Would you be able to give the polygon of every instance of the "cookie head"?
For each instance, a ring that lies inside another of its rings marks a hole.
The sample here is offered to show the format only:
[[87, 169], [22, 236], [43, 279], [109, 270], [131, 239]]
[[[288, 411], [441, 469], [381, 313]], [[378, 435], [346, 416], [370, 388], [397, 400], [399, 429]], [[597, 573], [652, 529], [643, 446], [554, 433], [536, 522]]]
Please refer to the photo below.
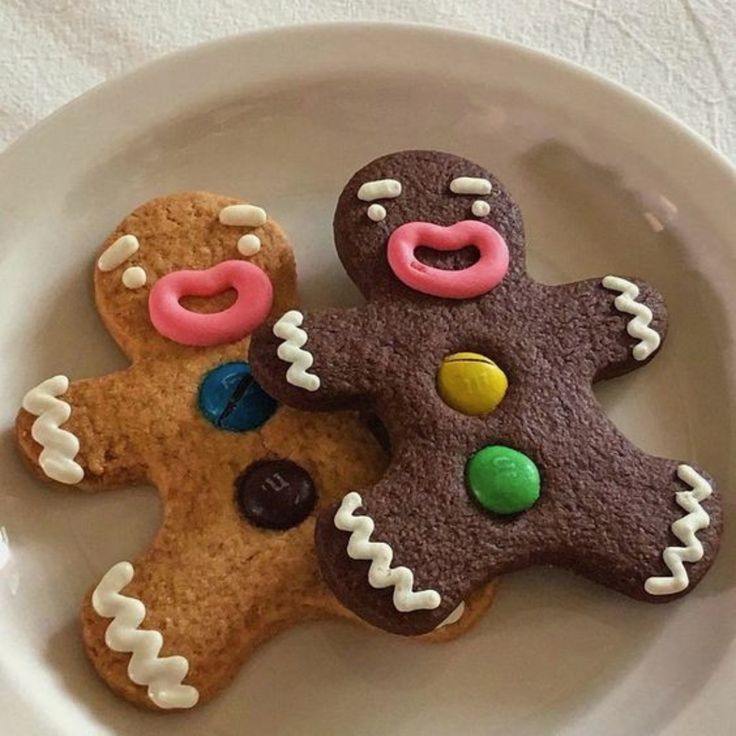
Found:
[[262, 208], [227, 197], [195, 192], [161, 197], [143, 204], [122, 221], [101, 247], [94, 274], [96, 301], [104, 321], [119, 344], [128, 355], [157, 354], [236, 343], [245, 339], [272, 314], [282, 311], [293, 303], [295, 295], [295, 272], [293, 255], [282, 231]]
[[479, 165], [461, 157], [435, 151], [403, 151], [376, 159], [356, 173], [347, 184], [340, 197], [334, 219], [335, 241], [339, 255], [349, 275], [367, 298], [382, 296], [463, 300], [481, 297], [499, 286], [525, 277], [523, 227], [519, 208], [499, 181]]

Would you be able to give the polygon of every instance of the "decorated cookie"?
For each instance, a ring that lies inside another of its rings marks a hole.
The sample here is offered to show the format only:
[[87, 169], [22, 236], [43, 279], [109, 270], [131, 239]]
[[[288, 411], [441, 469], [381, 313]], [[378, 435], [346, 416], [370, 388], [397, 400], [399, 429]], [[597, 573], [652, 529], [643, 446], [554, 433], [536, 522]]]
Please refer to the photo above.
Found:
[[[44, 381], [27, 393], [17, 420], [17, 436], [22, 452], [40, 477], [87, 492], [123, 485], [151, 484], [157, 487], [163, 503], [163, 524], [149, 549], [134, 559], [114, 564], [88, 595], [82, 609], [83, 640], [94, 667], [114, 691], [135, 703], [157, 709], [186, 709], [211, 698], [233, 678], [244, 659], [258, 644], [285, 627], [308, 618], [351, 615], [340, 607], [320, 578], [313, 546], [315, 510], [339, 499], [347, 489], [373, 484], [385, 466], [384, 452], [354, 414], [303, 414], [278, 406], [254, 379], [246, 357], [250, 332], [269, 316], [294, 307], [295, 271], [292, 253], [279, 226], [260, 208], [207, 192], [162, 197], [137, 208], [103, 244], [94, 275], [96, 304], [107, 328], [132, 362], [124, 372], [72, 383], [61, 374]], [[458, 624], [437, 631], [432, 638], [447, 638], [465, 629], [491, 600], [490, 588], [478, 596]]]
[[386, 425], [393, 452], [390, 466], [379, 483], [356, 487], [318, 517], [316, 544], [323, 574], [339, 599], [364, 619], [389, 631], [412, 636], [430, 631], [476, 588], [493, 577], [534, 564], [557, 564], [630, 596], [650, 602], [668, 602], [691, 591], [714, 561], [721, 531], [721, 504], [710, 476], [692, 463], [649, 456], [630, 443], [605, 416], [592, 391], [592, 383], [639, 368], [655, 356], [665, 336], [667, 318], [662, 298], [651, 286], [633, 277], [611, 274], [583, 282], [552, 286], [534, 282], [525, 271], [523, 225], [519, 209], [502, 184], [479, 165], [459, 157], [432, 151], [407, 151], [378, 158], [355, 174], [340, 195], [334, 220], [336, 246], [342, 263], [367, 300], [365, 307], [309, 313], [291, 310], [257, 332], [250, 350], [255, 374], [269, 393], [296, 407], [318, 409], [355, 407], [374, 410]]

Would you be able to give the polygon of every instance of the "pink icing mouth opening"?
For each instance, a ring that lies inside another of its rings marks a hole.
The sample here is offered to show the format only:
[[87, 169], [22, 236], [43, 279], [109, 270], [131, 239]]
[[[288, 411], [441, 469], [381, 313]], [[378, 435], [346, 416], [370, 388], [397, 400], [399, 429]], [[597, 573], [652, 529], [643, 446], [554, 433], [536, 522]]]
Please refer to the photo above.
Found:
[[[400, 281], [413, 290], [432, 296], [455, 299], [468, 299], [480, 296], [495, 288], [502, 280], [508, 271], [509, 255], [507, 244], [499, 232], [484, 222], [465, 220], [446, 227], [423, 221], [406, 223], [395, 230], [390, 236], [387, 249], [387, 258], [392, 271]], [[479, 259], [471, 266], [458, 270], [446, 270], [426, 265], [416, 258], [415, 252], [420, 246], [440, 251], [455, 251], [473, 245], [479, 253]]]
[[[225, 344], [237, 341], [250, 334], [267, 319], [273, 300], [273, 288], [268, 276], [254, 264], [238, 260], [228, 260], [206, 270], [185, 270], [173, 272], [159, 279], [151, 289], [148, 306], [150, 319], [156, 330], [165, 337], [181, 344], [200, 347]], [[186, 296], [211, 297], [232, 288], [237, 292], [236, 301], [229, 307], [219, 312], [209, 313], [192, 312], [181, 305], [180, 300]]]

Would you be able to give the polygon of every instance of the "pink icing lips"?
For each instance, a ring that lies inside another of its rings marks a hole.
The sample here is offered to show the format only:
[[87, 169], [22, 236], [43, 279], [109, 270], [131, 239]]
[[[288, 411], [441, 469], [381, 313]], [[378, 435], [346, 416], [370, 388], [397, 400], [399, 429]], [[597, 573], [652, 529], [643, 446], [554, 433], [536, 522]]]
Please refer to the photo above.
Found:
[[[149, 297], [149, 315], [154, 326], [161, 335], [181, 344], [192, 346], [211, 346], [234, 342], [253, 332], [267, 317], [271, 308], [273, 297], [272, 285], [267, 275], [258, 267], [248, 262], [237, 260], [228, 260], [206, 270], [183, 270], [170, 273], [158, 280], [151, 290]], [[237, 295], [236, 302], [223, 311], [207, 314], [193, 312], [181, 306], [180, 301], [184, 296], [211, 297], [230, 288], [236, 289]]]
[[[456, 299], [470, 299], [486, 293], [499, 284], [508, 271], [509, 253], [505, 240], [496, 230], [486, 223], [470, 220], [464, 220], [446, 227], [422, 221], [406, 223], [395, 230], [391, 235], [388, 242], [387, 256], [390, 267], [399, 280], [412, 289], [431, 296]], [[456, 271], [439, 269], [421, 263], [414, 256], [415, 248], [422, 246], [441, 251], [454, 251], [470, 245], [475, 246], [480, 254], [479, 260], [470, 267]]]

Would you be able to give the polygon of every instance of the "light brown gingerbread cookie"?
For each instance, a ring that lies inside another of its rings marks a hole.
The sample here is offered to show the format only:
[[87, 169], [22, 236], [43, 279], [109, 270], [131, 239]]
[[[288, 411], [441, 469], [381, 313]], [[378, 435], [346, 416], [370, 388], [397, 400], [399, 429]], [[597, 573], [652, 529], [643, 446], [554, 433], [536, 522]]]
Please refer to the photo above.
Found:
[[[52, 377], [27, 393], [16, 426], [19, 448], [39, 476], [68, 488], [92, 491], [123, 485], [152, 484], [159, 490], [164, 508], [163, 523], [150, 548], [134, 560], [114, 565], [85, 599], [82, 612], [83, 638], [89, 657], [100, 675], [116, 693], [139, 705], [166, 710], [188, 708], [213, 698], [233, 677], [255, 646], [289, 625], [312, 617], [353, 616], [339, 605], [320, 578], [313, 545], [315, 512], [339, 499], [347, 489], [374, 483], [385, 469], [386, 457], [367, 428], [352, 414], [304, 414], [278, 405], [253, 381], [246, 358], [251, 331], [271, 315], [281, 314], [295, 303], [296, 276], [292, 252], [281, 229], [262, 209], [225, 197], [204, 193], [186, 193], [151, 200], [127, 216], [102, 246], [94, 276], [96, 303], [107, 328], [131, 361], [129, 369], [110, 375], [71, 383], [63, 376]], [[429, 635], [431, 639], [447, 639], [467, 629], [489, 605], [494, 591], [491, 585], [474, 598], [458, 621]]]

